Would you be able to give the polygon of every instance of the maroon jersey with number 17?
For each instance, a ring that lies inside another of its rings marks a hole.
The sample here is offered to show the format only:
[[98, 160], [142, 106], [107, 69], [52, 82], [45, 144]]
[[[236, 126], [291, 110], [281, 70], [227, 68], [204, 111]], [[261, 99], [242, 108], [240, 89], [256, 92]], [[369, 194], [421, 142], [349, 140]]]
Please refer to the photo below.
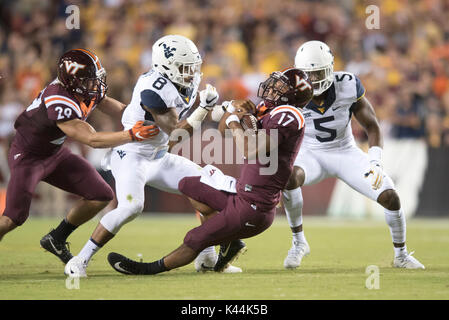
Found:
[[66, 137], [57, 125], [57, 121], [66, 121], [75, 119], [86, 120], [90, 113], [96, 106], [96, 104], [93, 98], [89, 106], [79, 101], [61, 85], [59, 81], [55, 80], [42, 90], [38, 96], [27, 109], [20, 114], [15, 123], [16, 134], [14, 142], [17, 148], [39, 155], [50, 155], [56, 153], [60, 148], [64, 142]]
[[[277, 132], [278, 139], [277, 156], [277, 164], [269, 164], [263, 165], [258, 162], [254, 164], [249, 164], [246, 160], [242, 168], [240, 176], [237, 182], [237, 193], [244, 199], [267, 211], [276, 206], [280, 199], [280, 191], [284, 189], [287, 183], [293, 169], [294, 162], [299, 151], [304, 134], [304, 119], [299, 109], [289, 105], [281, 105], [272, 110], [259, 120], [262, 129], [265, 129], [267, 134], [272, 135], [273, 132]], [[272, 174], [261, 174], [261, 169], [277, 165], [277, 171]]]

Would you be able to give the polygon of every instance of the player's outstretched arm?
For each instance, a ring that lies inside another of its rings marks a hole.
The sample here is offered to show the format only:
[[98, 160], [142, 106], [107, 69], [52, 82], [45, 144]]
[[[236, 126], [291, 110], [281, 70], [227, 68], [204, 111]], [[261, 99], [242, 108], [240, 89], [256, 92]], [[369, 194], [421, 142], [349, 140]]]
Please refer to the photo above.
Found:
[[122, 116], [122, 114], [126, 107], [126, 105], [119, 101], [115, 99], [108, 96], [105, 96], [97, 107], [100, 111], [114, 118], [118, 118]]
[[134, 141], [140, 141], [148, 139], [158, 134], [160, 129], [153, 125], [145, 126], [143, 121], [137, 122], [132, 129], [124, 131], [114, 132], [97, 132], [90, 124], [78, 119], [61, 122], [57, 122], [58, 127], [69, 137], [79, 142], [94, 148], [108, 148]]

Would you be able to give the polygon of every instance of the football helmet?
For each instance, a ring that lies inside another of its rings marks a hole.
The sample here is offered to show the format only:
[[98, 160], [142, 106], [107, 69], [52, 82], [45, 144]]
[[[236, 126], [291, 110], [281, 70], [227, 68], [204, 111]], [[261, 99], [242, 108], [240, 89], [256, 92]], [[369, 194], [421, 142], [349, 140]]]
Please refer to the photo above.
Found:
[[185, 89], [193, 89], [198, 87], [201, 79], [201, 71], [202, 58], [196, 46], [192, 41], [185, 37], [180, 35], [168, 35], [161, 38], [155, 42], [152, 48], [152, 67], [157, 70], [175, 84], [176, 84]]
[[264, 104], [269, 110], [280, 105], [286, 104], [294, 106], [298, 108], [302, 108], [307, 105], [313, 96], [313, 89], [312, 84], [305, 72], [296, 68], [290, 68], [281, 72], [277, 71], [272, 73], [267, 80], [260, 84], [258, 91], [258, 96], [264, 100]]
[[333, 71], [334, 57], [329, 47], [324, 43], [320, 41], [307, 41], [298, 48], [295, 58], [295, 68], [299, 68], [307, 73], [313, 85], [314, 92], [314, 96], [319, 96], [331, 86], [333, 82]]
[[97, 56], [89, 50], [83, 49], [74, 49], [63, 54], [59, 60], [57, 71], [57, 77], [61, 84], [71, 93], [81, 95], [84, 100], [88, 100], [95, 99], [96, 103], [99, 103], [104, 97], [107, 91], [106, 76], [106, 72]]

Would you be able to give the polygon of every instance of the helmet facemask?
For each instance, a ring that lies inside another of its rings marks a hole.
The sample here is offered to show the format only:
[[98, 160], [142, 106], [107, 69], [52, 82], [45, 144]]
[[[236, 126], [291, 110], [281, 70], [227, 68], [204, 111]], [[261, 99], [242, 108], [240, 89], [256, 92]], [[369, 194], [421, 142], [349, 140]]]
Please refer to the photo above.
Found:
[[301, 69], [306, 72], [313, 85], [314, 96], [319, 96], [324, 92], [332, 85], [333, 81], [333, 65], [329, 65], [325, 67], [320, 69]]
[[175, 83], [184, 88], [189, 89], [193, 89], [198, 86], [201, 80], [202, 73], [200, 72], [201, 68], [202, 61], [191, 63], [175, 63], [177, 66], [177, 72], [170, 80]]
[[270, 105], [276, 106], [281, 97], [287, 92], [291, 89], [288, 82], [288, 78], [283, 75], [279, 72], [273, 72], [268, 79], [260, 84], [258, 91], [257, 96], [261, 98]]
[[96, 103], [98, 103], [105, 97], [108, 87], [106, 83], [106, 72], [104, 68], [102, 68], [96, 73], [97, 77], [95, 78], [80, 78], [76, 86], [75, 92], [79, 94], [85, 98], [85, 99], [90, 100], [95, 99]]

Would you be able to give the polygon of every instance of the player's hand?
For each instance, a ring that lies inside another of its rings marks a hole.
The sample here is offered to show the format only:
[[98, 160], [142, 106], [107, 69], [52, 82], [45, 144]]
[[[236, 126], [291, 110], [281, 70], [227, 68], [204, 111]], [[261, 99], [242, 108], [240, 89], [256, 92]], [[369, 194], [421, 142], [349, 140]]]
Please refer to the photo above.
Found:
[[370, 164], [371, 162], [370, 170], [366, 173], [365, 174], [365, 178], [370, 178], [371, 180], [371, 186], [373, 190], [377, 190], [382, 186], [384, 173], [383, 174], [383, 169], [381, 164], [377, 161], [371, 161]]
[[160, 129], [154, 124], [154, 122], [148, 121], [138, 121], [129, 131], [129, 133], [133, 141], [141, 141], [149, 139], [159, 134]]
[[219, 98], [219, 95], [216, 89], [216, 88], [209, 84], [206, 84], [206, 89], [200, 91], [200, 107], [201, 107], [209, 111], [213, 109]]

